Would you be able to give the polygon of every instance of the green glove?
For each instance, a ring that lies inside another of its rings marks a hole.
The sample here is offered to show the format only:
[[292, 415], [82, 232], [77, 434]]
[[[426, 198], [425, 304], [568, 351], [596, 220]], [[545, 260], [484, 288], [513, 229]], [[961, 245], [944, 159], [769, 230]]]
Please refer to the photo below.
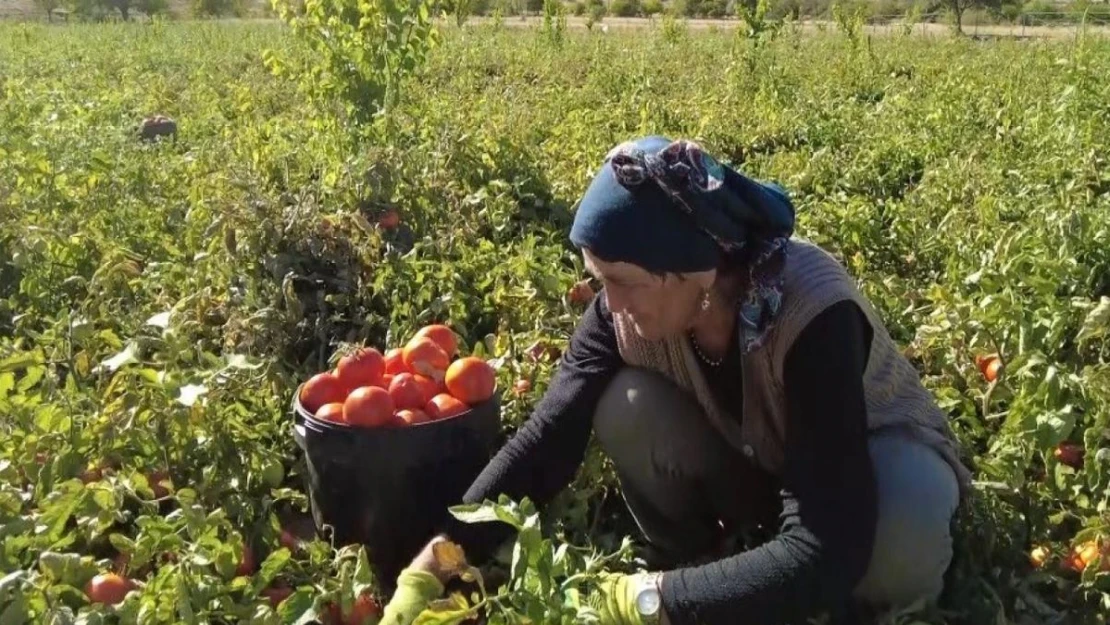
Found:
[[600, 625], [644, 625], [644, 621], [639, 613], [636, 603], [636, 593], [646, 575], [642, 574], [630, 575], [606, 574], [598, 588], [592, 595], [588, 603], [598, 611]]
[[418, 615], [427, 608], [428, 603], [439, 597], [444, 592], [444, 585], [433, 574], [417, 569], [405, 569], [398, 576], [397, 587], [391, 599], [384, 609], [379, 625], [411, 625]]

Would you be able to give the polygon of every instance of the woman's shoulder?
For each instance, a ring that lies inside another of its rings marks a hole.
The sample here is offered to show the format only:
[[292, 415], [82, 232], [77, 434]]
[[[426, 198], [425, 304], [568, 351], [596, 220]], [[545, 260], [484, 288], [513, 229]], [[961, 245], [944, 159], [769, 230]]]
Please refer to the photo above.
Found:
[[791, 238], [783, 278], [781, 309], [773, 331], [772, 352], [784, 357], [798, 336], [816, 319], [826, 313], [836, 320], [851, 320], [852, 311], [861, 310], [873, 329], [876, 321], [868, 301], [858, 288], [855, 280], [840, 261], [830, 252], [813, 242], [802, 238]]
[[805, 301], [824, 298], [831, 298], [830, 304], [849, 295], [854, 300], [861, 296], [854, 280], [842, 262], [830, 252], [814, 242], [800, 238], [790, 239], [783, 275], [784, 298]]

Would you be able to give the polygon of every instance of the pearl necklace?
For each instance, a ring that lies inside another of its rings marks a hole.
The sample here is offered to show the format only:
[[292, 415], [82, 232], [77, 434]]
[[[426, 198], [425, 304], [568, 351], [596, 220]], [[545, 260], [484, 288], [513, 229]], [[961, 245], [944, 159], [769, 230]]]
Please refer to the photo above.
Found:
[[[727, 356], [727, 349], [725, 355], [718, 359], [711, 359], [705, 355], [698, 342], [692, 329], [688, 331], [688, 337], [693, 348], [697, 356], [706, 364], [714, 368], [720, 367]], [[740, 308], [741, 304], [738, 300], [735, 305], [738, 312]]]
[[706, 356], [702, 350], [692, 331], [691, 330], [688, 334], [691, 344], [697, 356], [705, 363], [711, 367], [715, 368], [720, 367], [724, 360], [725, 356], [715, 360]]

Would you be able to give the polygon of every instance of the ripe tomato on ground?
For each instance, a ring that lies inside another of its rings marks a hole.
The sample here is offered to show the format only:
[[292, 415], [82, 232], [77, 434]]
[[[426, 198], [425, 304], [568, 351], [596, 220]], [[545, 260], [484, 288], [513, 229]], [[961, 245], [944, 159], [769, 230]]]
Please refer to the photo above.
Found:
[[239, 565], [236, 570], [236, 576], [246, 576], [253, 575], [256, 565], [256, 561], [254, 557], [253, 551], [249, 545], [244, 545]]
[[1002, 362], [997, 354], [990, 354], [988, 355], [981, 355], [976, 357], [976, 365], [987, 382], [996, 382], [1002, 371]]
[[112, 605], [121, 603], [129, 591], [135, 587], [129, 579], [115, 573], [101, 573], [92, 578], [86, 585], [85, 592], [91, 602]]
[[368, 593], [364, 593], [356, 599], [351, 611], [344, 621], [344, 625], [367, 625], [370, 618], [380, 618], [382, 610], [376, 599]]
[[1084, 450], [1080, 444], [1065, 442], [1059, 444], [1054, 451], [1054, 456], [1060, 463], [1077, 469], [1082, 467]]
[[268, 599], [272, 607], [276, 608], [293, 593], [293, 588], [287, 586], [275, 584], [262, 590], [261, 595]]

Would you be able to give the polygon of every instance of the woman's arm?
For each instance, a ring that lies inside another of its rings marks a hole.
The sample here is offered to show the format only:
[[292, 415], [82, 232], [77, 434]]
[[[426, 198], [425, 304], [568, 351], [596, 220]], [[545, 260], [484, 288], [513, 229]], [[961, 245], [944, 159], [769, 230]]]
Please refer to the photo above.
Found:
[[[511, 440], [502, 447], [464, 495], [463, 503], [478, 503], [487, 498], [495, 500], [502, 492], [517, 500], [526, 495], [538, 505], [546, 503], [570, 483], [583, 460], [591, 432], [594, 408], [605, 389], [621, 365], [613, 324], [603, 294], [599, 293], [581, 318], [548, 388], [529, 420], [524, 423]], [[501, 543], [511, 536], [512, 528], [502, 523], [467, 524], [450, 517], [443, 531], [461, 545], [473, 561], [482, 561]]]
[[782, 527], [778, 537], [753, 550], [701, 566], [664, 572], [661, 584], [665, 611], [673, 625], [702, 625], [748, 623], [771, 625], [796, 621], [825, 609], [841, 607], [866, 571], [870, 558], [877, 516], [876, 490], [867, 441], [867, 423], [862, 381], [871, 339], [870, 328], [857, 304], [849, 301], [832, 305], [812, 321], [793, 344], [785, 364], [785, 388], [788, 411], [783, 489]]

